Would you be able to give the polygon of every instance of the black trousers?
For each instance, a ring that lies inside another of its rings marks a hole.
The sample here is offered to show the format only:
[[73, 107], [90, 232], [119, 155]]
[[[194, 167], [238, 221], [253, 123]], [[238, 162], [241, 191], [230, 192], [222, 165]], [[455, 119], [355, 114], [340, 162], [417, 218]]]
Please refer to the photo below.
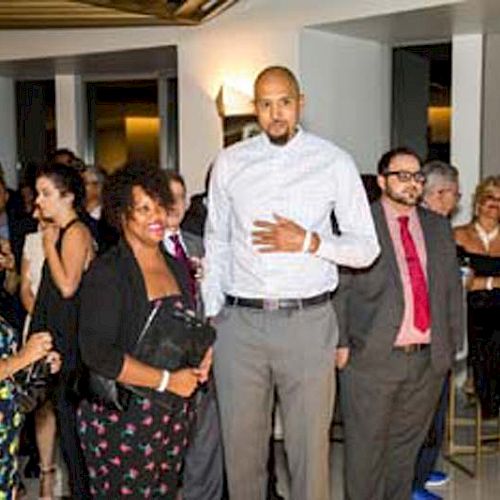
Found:
[[78, 402], [78, 398], [74, 389], [73, 374], [62, 373], [55, 388], [53, 395], [53, 400], [59, 433], [59, 439], [62, 455], [67, 468], [72, 499], [81, 500], [85, 500], [90, 499], [90, 495], [87, 469], [83, 452], [80, 445], [80, 440], [77, 431], [77, 423], [76, 414]]
[[222, 441], [221, 439], [219, 419], [214, 380], [211, 378], [206, 386], [200, 389], [196, 396], [196, 418], [189, 446], [184, 460], [183, 486], [182, 497], [186, 500], [222, 499], [224, 494], [224, 475]]
[[496, 289], [491, 291], [484, 290], [472, 292], [467, 295], [468, 307], [468, 324], [469, 356], [474, 375], [475, 389], [480, 401], [483, 418], [495, 418], [499, 415], [500, 405], [500, 326], [499, 322], [500, 312], [500, 290]]

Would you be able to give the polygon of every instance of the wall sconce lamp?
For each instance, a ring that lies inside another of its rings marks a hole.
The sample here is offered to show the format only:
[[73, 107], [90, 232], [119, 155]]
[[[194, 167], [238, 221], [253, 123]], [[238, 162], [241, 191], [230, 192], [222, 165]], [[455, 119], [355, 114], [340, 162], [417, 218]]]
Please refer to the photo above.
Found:
[[216, 104], [219, 115], [223, 118], [233, 116], [244, 116], [255, 115], [255, 112], [253, 102], [253, 98], [247, 94], [236, 89], [229, 85], [225, 84], [221, 86], [216, 98]]
[[221, 118], [223, 130], [223, 142], [224, 146], [228, 146], [243, 139], [250, 137], [260, 131], [256, 118], [252, 97], [248, 94], [236, 89], [230, 85], [224, 84], [220, 89], [216, 98], [216, 103], [218, 112]]

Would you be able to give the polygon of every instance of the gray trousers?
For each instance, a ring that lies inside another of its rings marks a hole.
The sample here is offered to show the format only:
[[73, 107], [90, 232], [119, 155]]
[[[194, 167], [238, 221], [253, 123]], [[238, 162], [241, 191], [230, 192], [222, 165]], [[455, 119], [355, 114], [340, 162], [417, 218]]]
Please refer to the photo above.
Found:
[[213, 378], [207, 384], [206, 390], [200, 390], [197, 396], [197, 414], [191, 442], [188, 448], [184, 464], [182, 500], [221, 500], [223, 493], [224, 478], [222, 444], [220, 430], [218, 409]]
[[411, 354], [393, 351], [382, 367], [364, 364], [363, 360], [354, 358], [340, 374], [340, 397], [345, 436], [345, 499], [350, 500], [406, 500], [410, 498], [416, 458], [418, 451], [426, 436], [445, 377], [436, 374], [431, 367], [430, 349]]
[[337, 320], [332, 305], [328, 303], [299, 310], [266, 311], [240, 307], [226, 307], [216, 319], [218, 335], [214, 350], [214, 366], [219, 404], [229, 495], [231, 500], [264, 500], [266, 496], [267, 473], [266, 466], [268, 456], [274, 388], [277, 392], [283, 417], [284, 439], [291, 476], [291, 499], [296, 500], [330, 500], [329, 491], [329, 430], [333, 411], [335, 391], [335, 376], [334, 359], [338, 336]]

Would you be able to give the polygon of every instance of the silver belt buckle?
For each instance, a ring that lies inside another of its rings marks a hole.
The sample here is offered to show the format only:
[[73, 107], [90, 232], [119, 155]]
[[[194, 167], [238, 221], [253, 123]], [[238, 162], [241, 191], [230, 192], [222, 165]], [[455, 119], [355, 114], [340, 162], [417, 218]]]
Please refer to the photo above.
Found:
[[263, 309], [267, 311], [274, 311], [279, 310], [279, 307], [280, 303], [279, 299], [263, 299]]

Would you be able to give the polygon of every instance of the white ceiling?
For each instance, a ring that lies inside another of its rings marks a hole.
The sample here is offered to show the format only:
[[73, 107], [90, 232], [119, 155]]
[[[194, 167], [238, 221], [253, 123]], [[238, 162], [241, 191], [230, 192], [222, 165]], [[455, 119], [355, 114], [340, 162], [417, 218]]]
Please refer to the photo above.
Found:
[[115, 79], [128, 78], [133, 71], [134, 79], [140, 75], [147, 77], [158, 77], [158, 68], [162, 69], [162, 75], [174, 77], [177, 73], [177, 52], [175, 47], [165, 46], [146, 49], [111, 52], [73, 57], [64, 57], [6, 62], [0, 64], [0, 75], [9, 76], [19, 79], [38, 79], [53, 78], [54, 73], [63, 74], [80, 74], [93, 80], [99, 80], [102, 74], [108, 78], [111, 74]]
[[425, 43], [426, 41], [449, 40], [453, 34], [476, 33], [500, 33], [500, 0], [467, 0], [460, 3], [393, 14], [368, 17], [354, 20], [329, 23], [321, 23], [312, 27], [325, 31], [356, 37], [376, 40], [395, 45], [418, 43]]
[[[269, 23], [270, 27], [285, 23], [351, 36], [386, 42], [395, 45], [443, 41], [449, 40], [454, 33], [471, 33], [475, 32], [500, 33], [500, 0], [272, 0], [242, 0], [214, 21], [213, 30], [220, 23], [237, 18]], [[112, 73], [118, 74], [129, 71], [132, 66], [135, 73], [151, 74], [158, 67], [176, 68], [176, 56], [167, 46], [158, 48], [97, 55], [6, 63], [0, 64], [0, 74], [15, 76], [19, 78], [41, 78], [53, 75], [56, 68], [59, 73], [93, 74]], [[381, 12], [388, 12], [382, 15], [373, 15]]]

